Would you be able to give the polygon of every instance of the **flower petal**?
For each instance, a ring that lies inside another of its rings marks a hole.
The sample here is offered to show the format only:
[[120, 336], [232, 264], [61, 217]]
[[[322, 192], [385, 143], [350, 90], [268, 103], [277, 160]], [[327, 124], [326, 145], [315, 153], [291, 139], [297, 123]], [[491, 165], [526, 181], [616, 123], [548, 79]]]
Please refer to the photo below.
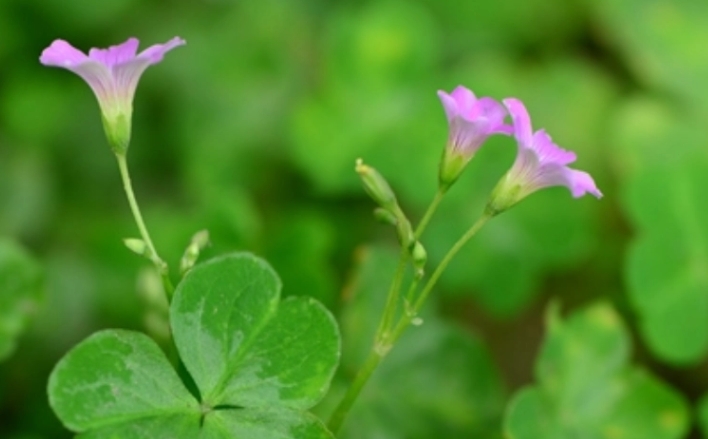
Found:
[[529, 115], [524, 105], [520, 100], [513, 98], [509, 98], [502, 101], [507, 108], [513, 120], [514, 132], [515, 137], [520, 146], [527, 148], [532, 148], [532, 129]]
[[40, 61], [43, 65], [70, 68], [84, 62], [88, 61], [90, 59], [83, 53], [64, 40], [58, 39], [52, 42], [50, 46], [44, 49], [40, 57]]
[[601, 192], [597, 187], [592, 177], [588, 173], [570, 168], [566, 168], [567, 178], [568, 183], [567, 185], [571, 192], [573, 197], [578, 198], [588, 193], [589, 193], [599, 199], [604, 195]]
[[110, 68], [129, 61], [135, 57], [139, 43], [138, 39], [134, 38], [129, 38], [127, 41], [121, 44], [112, 46], [106, 49], [91, 48], [89, 52], [89, 57], [94, 60], [99, 62]]
[[459, 85], [452, 91], [451, 96], [457, 103], [458, 107], [463, 114], [467, 117], [467, 113], [471, 111], [477, 99], [474, 93], [466, 87]]
[[457, 101], [449, 94], [441, 90], [440, 89], [437, 93], [440, 99], [447, 117], [449, 123], [455, 118], [459, 116], [460, 111], [458, 107]]
[[535, 151], [539, 158], [540, 163], [545, 164], [556, 164], [564, 166], [574, 162], [577, 157], [574, 152], [565, 150], [555, 144], [545, 130], [541, 129], [533, 135], [533, 145], [532, 149]]
[[506, 134], [513, 134], [513, 127], [503, 123], [507, 113], [506, 109], [500, 103], [493, 99], [488, 97], [482, 97], [475, 102], [474, 107], [474, 113], [479, 114], [478, 118], [486, 119], [487, 123], [487, 127], [486, 132], [489, 134], [497, 133]]
[[170, 40], [164, 44], [157, 44], [149, 47], [141, 52], [137, 57], [143, 59], [149, 60], [149, 64], [153, 64], [163, 60], [164, 54], [176, 47], [186, 44], [185, 40], [179, 37], [175, 37]]

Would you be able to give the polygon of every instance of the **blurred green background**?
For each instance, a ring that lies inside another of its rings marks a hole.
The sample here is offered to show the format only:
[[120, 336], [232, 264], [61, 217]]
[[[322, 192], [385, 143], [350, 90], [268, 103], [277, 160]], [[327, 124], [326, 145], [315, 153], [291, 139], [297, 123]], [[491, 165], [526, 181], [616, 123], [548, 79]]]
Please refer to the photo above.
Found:
[[[441, 281], [429, 344], [440, 338], [482, 356], [445, 364], [471, 379], [484, 375], [497, 384], [469, 407], [483, 421], [467, 424], [454, 390], [446, 404], [440, 404], [438, 420], [458, 427], [442, 430], [417, 425], [414, 433], [382, 428], [352, 438], [428, 437], [426, 428], [461, 438], [498, 430], [503, 408], [513, 391], [533, 380], [534, 360], [544, 333], [543, 312], [550, 298], [556, 298], [565, 312], [601, 298], [617, 308], [633, 335], [635, 359], [695, 402], [708, 386], [708, 175], [708, 3], [703, 0], [503, 0], [495, 2], [452, 0], [169, 0], [3, 0], [0, 13], [0, 235], [22, 244], [43, 266], [46, 287], [12, 355], [0, 363], [0, 437], [11, 439], [68, 438], [46, 403], [45, 386], [49, 370], [65, 351], [96, 329], [110, 327], [145, 329], [145, 304], [139, 294], [139, 275], [145, 264], [122, 246], [121, 238], [137, 235], [113, 158], [103, 136], [98, 107], [88, 87], [75, 74], [39, 65], [39, 53], [58, 37], [85, 51], [139, 37], [143, 48], [179, 35], [188, 42], [145, 73], [136, 94], [130, 162], [138, 198], [160, 253], [175, 267], [193, 232], [208, 228], [213, 242], [204, 257], [244, 248], [267, 258], [283, 278], [285, 294], [313, 295], [344, 319], [346, 338], [357, 339], [357, 319], [377, 313], [366, 306], [348, 307], [351, 293], [369, 281], [379, 289], [388, 277], [371, 274], [366, 267], [381, 251], [367, 246], [395, 247], [393, 231], [376, 223], [352, 166], [359, 156], [389, 178], [409, 216], [418, 219], [435, 192], [438, 161], [447, 136], [446, 120], [435, 91], [463, 84], [482, 96], [522, 98], [536, 128], [546, 128], [559, 145], [578, 152], [577, 167], [592, 173], [605, 198], [573, 200], [564, 189], [543, 190], [493, 221], [458, 257]], [[479, 213], [491, 188], [515, 158], [513, 139], [494, 137], [480, 152], [448, 196], [423, 240], [434, 265]], [[371, 426], [386, 412], [395, 420], [395, 401], [364, 399], [380, 412], [360, 415]], [[412, 386], [439, 387], [435, 363]], [[356, 369], [358, 353], [344, 359], [343, 375]]]

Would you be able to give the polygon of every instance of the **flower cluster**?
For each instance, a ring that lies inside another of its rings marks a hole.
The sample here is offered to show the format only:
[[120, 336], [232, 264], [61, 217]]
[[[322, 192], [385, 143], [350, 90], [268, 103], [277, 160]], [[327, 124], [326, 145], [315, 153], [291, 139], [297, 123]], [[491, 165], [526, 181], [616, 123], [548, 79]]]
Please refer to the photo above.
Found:
[[[495, 215], [509, 208], [530, 194], [540, 189], [553, 186], [566, 186], [574, 197], [580, 197], [589, 193], [600, 199], [603, 195], [597, 188], [593, 179], [588, 173], [567, 167], [576, 160], [576, 155], [557, 146], [543, 129], [533, 132], [529, 115], [523, 103], [519, 99], [510, 98], [503, 100], [503, 105], [491, 98], [485, 97], [479, 99], [469, 90], [459, 85], [452, 93], [438, 92], [449, 123], [449, 137], [440, 167], [439, 182], [442, 191], [446, 191], [457, 179], [466, 165], [472, 158], [488, 137], [494, 134], [513, 135], [517, 142], [518, 150], [515, 162], [493, 191], [487, 207], [488, 213]], [[514, 125], [510, 126], [503, 123], [508, 113]]]

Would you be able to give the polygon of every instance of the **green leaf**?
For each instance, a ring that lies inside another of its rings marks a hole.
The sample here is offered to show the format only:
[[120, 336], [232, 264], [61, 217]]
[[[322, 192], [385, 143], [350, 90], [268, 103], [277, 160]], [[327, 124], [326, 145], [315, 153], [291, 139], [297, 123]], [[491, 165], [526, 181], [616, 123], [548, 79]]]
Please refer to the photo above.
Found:
[[16, 244], [6, 239], [0, 239], [0, 361], [9, 356], [14, 350], [17, 336], [23, 331], [29, 317], [37, 306], [43, 287], [43, 277], [40, 269], [35, 260]]
[[225, 439], [235, 438], [262, 439], [288, 439], [292, 438], [315, 439], [333, 439], [333, 437], [316, 417], [310, 414], [285, 409], [271, 408], [264, 408], [256, 410], [220, 410], [206, 418], [203, 435], [204, 438]]
[[[443, 320], [428, 309], [423, 315], [423, 322], [420, 327], [412, 326], [386, 357], [362, 392], [343, 427], [341, 438], [402, 438], [421, 439], [433, 437], [475, 437], [494, 438], [500, 429], [504, 395], [501, 379], [486, 348], [480, 340], [465, 330]], [[342, 388], [357, 371], [371, 345], [372, 338], [382, 311], [388, 286], [396, 266], [396, 252], [378, 248], [369, 248], [364, 251], [350, 290], [350, 300], [345, 307], [341, 318], [344, 344], [348, 347], [342, 362]], [[331, 409], [339, 395], [333, 395], [320, 409], [325, 412]]]
[[138, 419], [191, 413], [198, 414], [198, 403], [189, 393], [155, 342], [143, 334], [122, 330], [106, 330], [94, 334], [72, 349], [56, 366], [51, 375], [48, 387], [51, 406], [62, 421], [70, 429], [79, 432], [94, 429], [113, 424], [130, 423]]
[[596, 1], [592, 0], [587, 3], [598, 12], [609, 38], [618, 45], [624, 61], [628, 63], [634, 75], [643, 82], [661, 89], [668, 88], [681, 94], [682, 98], [693, 104], [699, 104], [704, 114], [708, 109], [708, 86], [705, 79], [708, 74], [708, 60], [699, 46], [695, 45], [695, 41], [705, 41], [708, 37], [708, 3], [689, 0], [657, 0], [649, 2], [641, 0], [608, 0]]
[[[679, 364], [696, 362], [703, 358], [708, 350], [708, 277], [704, 268], [708, 263], [708, 198], [704, 189], [708, 184], [705, 171], [708, 167], [708, 154], [705, 147], [703, 124], [682, 116], [665, 105], [644, 99], [633, 101], [623, 109], [618, 120], [619, 158], [625, 165], [623, 180], [623, 205], [637, 231], [627, 253], [625, 269], [631, 302], [639, 316], [639, 328], [652, 352], [665, 360]], [[672, 149], [666, 147], [675, 144], [681, 147]]]
[[549, 315], [548, 332], [536, 364], [537, 384], [523, 389], [516, 394], [507, 411], [505, 422], [505, 429], [510, 439], [564, 439], [570, 437], [580, 437], [589, 439], [614, 437], [628, 439], [641, 439], [649, 437], [657, 439], [677, 439], [683, 437], [688, 428], [687, 404], [678, 393], [647, 372], [628, 363], [630, 352], [629, 335], [617, 313], [607, 304], [597, 304], [574, 314], [565, 321], [561, 320], [557, 308], [553, 307]]
[[170, 309], [172, 330], [181, 359], [198, 387], [199, 400], [190, 394], [156, 344], [145, 335], [129, 331], [110, 330], [97, 333], [78, 345], [61, 360], [50, 377], [49, 389], [51, 405], [64, 424], [85, 439], [130, 438], [185, 439], [198, 438], [309, 439], [333, 438], [317, 418], [304, 411], [319, 401], [327, 390], [339, 358], [339, 335], [336, 323], [330, 313], [315, 300], [303, 297], [289, 298], [279, 303], [280, 281], [272, 268], [263, 260], [246, 253], [237, 253], [214, 259], [193, 268], [178, 286]]
[[171, 307], [171, 315], [175, 341], [185, 364], [199, 388], [205, 404], [228, 404], [248, 407], [276, 403], [293, 408], [308, 408], [321, 399], [335, 370], [339, 355], [339, 338], [336, 323], [324, 307], [314, 300], [300, 297], [283, 301], [279, 307], [280, 281], [267, 262], [244, 253], [212, 260], [193, 269], [179, 286]]
[[76, 439], [120, 439], [124, 438], [137, 439], [176, 439], [199, 438], [203, 437], [200, 433], [200, 415], [196, 412], [189, 414], [160, 416], [140, 419], [136, 419], [131, 421], [112, 425], [102, 428], [95, 429], [77, 436]]

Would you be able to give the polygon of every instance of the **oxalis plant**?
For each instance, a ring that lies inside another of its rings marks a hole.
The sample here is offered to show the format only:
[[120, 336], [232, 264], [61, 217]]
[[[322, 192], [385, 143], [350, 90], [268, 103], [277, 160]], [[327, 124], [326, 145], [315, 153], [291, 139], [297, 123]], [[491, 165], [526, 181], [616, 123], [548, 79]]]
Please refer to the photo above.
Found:
[[[438, 190], [423, 217], [415, 225], [400, 206], [391, 187], [380, 173], [359, 159], [355, 167], [365, 189], [377, 205], [375, 216], [395, 229], [400, 245], [400, 254], [368, 357], [326, 420], [309, 412], [327, 393], [340, 359], [341, 343], [337, 321], [323, 305], [307, 297], [280, 299], [281, 282], [267, 261], [247, 252], [231, 253], [197, 264], [200, 252], [209, 241], [206, 232], [197, 233], [183, 255], [179, 269], [179, 280], [155, 247], [141, 213], [130, 177], [127, 157], [130, 143], [134, 93], [143, 72], [186, 41], [176, 37], [164, 44], [154, 45], [138, 53], [138, 39], [104, 49], [91, 49], [87, 55], [62, 40], [56, 40], [40, 55], [41, 64], [69, 69], [85, 80], [98, 99], [107, 140], [117, 161], [124, 188], [140, 237], [125, 239], [126, 247], [150, 261], [159, 275], [169, 308], [165, 316], [169, 325], [169, 340], [161, 345], [145, 333], [116, 329], [99, 331], [78, 344], [61, 359], [50, 375], [48, 387], [50, 405], [65, 426], [82, 438], [176, 439], [181, 438], [297, 439], [336, 438], [367, 381], [411, 325], [422, 325], [421, 311], [451, 260], [488, 222], [534, 192], [550, 186], [566, 186], [574, 197], [602, 195], [589, 174], [569, 167], [576, 155], [557, 146], [543, 129], [534, 132], [524, 103], [512, 97], [499, 102], [489, 97], [477, 98], [469, 89], [459, 86], [450, 93], [438, 92], [449, 126], [449, 135], [439, 167]], [[492, 192], [479, 219], [455, 242], [437, 266], [428, 273], [426, 253], [422, 238], [440, 203], [482, 145], [492, 135], [513, 136], [518, 146], [516, 159]]]

